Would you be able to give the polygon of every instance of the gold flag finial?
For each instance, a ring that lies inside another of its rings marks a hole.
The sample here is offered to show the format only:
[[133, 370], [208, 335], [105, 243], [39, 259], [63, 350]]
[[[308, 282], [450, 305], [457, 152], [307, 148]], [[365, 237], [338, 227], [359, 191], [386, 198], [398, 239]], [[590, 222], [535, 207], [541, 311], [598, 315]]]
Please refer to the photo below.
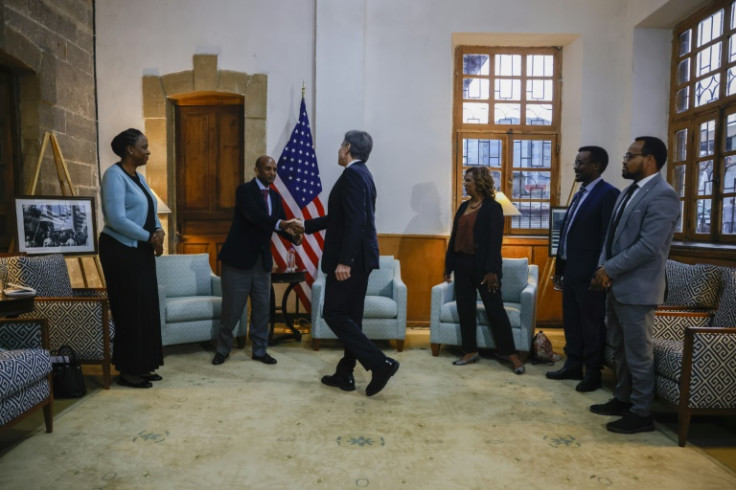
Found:
[[303, 82], [302, 89], [302, 96], [303, 100], [305, 96], [305, 92], [306, 90], [304, 80]]

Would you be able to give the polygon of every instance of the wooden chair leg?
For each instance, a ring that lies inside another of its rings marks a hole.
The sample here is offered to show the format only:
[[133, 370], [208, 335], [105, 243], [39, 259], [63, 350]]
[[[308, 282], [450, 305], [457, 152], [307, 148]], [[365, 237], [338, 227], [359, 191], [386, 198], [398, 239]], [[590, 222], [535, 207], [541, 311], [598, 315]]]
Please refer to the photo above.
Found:
[[691, 416], [688, 410], [680, 410], [680, 412], [678, 415], [678, 441], [680, 447], [684, 447], [686, 444], [689, 428]]
[[440, 345], [440, 344], [435, 343], [431, 343], [431, 351], [433, 356], [436, 357], [439, 355]]
[[109, 390], [111, 383], [111, 359], [103, 360], [102, 366], [103, 376], [103, 385], [104, 389]]
[[398, 352], [402, 352], [404, 348], [404, 339], [398, 339], [396, 340], [397, 350]]
[[319, 351], [320, 347], [320, 340], [318, 339], [312, 339], [312, 342], [311, 342], [313, 350], [318, 351]]
[[47, 433], [52, 433], [53, 429], [53, 398], [43, 407], [44, 418], [46, 430]]

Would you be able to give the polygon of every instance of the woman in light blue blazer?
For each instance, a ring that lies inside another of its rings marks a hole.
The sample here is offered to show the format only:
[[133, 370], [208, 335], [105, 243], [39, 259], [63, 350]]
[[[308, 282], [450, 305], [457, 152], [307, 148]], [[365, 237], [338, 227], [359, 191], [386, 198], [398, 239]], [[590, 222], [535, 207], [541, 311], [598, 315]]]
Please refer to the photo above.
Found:
[[147, 137], [137, 129], [129, 129], [117, 135], [111, 144], [113, 150], [122, 160], [105, 171], [102, 181], [102, 207], [105, 226], [101, 233], [99, 243], [101, 262], [106, 281], [110, 306], [115, 325], [115, 333], [112, 362], [120, 373], [118, 380], [120, 385], [138, 388], [151, 388], [151, 381], [161, 381], [161, 376], [153, 372], [163, 363], [161, 332], [155, 258], [163, 252], [164, 233], [156, 213], [156, 201], [144, 177], [135, 169], [146, 164], [150, 154]]

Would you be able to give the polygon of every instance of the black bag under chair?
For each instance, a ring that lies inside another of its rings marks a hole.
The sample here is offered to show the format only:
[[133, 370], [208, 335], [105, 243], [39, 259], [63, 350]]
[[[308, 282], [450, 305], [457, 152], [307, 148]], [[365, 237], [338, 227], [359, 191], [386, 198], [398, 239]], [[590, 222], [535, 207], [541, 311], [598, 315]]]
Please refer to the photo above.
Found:
[[64, 345], [57, 350], [51, 352], [53, 380], [53, 390], [55, 398], [78, 398], [84, 396], [87, 392], [81, 367], [77, 360], [76, 354], [71, 347]]

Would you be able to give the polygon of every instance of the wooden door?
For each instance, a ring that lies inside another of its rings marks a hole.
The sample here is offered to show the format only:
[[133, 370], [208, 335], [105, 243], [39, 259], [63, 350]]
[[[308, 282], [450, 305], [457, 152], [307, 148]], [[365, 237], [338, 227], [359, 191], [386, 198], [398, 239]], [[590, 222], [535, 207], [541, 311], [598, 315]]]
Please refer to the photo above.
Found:
[[177, 253], [208, 253], [213, 271], [220, 273], [217, 256], [229, 229], [234, 209], [236, 187], [244, 180], [244, 154], [243, 107], [242, 103], [238, 105], [176, 105], [176, 183]]
[[[10, 252], [9, 248], [13, 238], [16, 234], [16, 228], [13, 197], [18, 193], [14, 192], [21, 187], [18, 179], [19, 173], [15, 172], [17, 155], [15, 145], [16, 128], [15, 123], [15, 107], [13, 95], [13, 74], [0, 68], [0, 252]], [[21, 241], [26, 237], [20, 236]]]

